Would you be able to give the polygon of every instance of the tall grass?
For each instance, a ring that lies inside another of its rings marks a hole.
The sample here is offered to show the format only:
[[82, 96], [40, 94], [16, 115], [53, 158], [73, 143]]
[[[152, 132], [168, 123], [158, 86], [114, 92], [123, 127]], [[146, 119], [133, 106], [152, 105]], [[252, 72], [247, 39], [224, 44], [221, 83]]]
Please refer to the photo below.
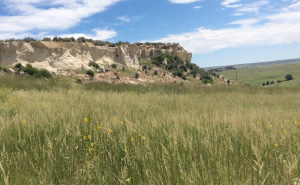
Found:
[[50, 89], [46, 89], [0, 88], [0, 180], [1, 184], [290, 184], [294, 178], [300, 177], [300, 142], [299, 135], [300, 127], [299, 120], [300, 94], [294, 89], [278, 89], [223, 87], [171, 87], [155, 86], [149, 87], [101, 84], [88, 84], [64, 89], [60, 86]]

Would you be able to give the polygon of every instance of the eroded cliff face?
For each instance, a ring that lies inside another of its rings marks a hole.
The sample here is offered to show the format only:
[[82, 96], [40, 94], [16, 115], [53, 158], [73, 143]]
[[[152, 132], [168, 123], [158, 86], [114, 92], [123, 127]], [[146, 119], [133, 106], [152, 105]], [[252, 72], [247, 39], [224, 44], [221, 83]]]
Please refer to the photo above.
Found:
[[46, 41], [38, 41], [29, 43], [13, 41], [15, 42], [0, 42], [0, 66], [10, 66], [19, 63], [28, 64], [26, 63], [31, 63], [34, 67], [47, 69], [52, 72], [56, 72], [60, 70], [69, 70], [81, 68], [89, 68], [87, 64], [91, 61], [98, 63], [101, 66], [108, 65], [115, 63], [135, 68], [139, 68], [139, 58], [144, 59], [150, 59], [165, 53], [168, 53], [172, 55], [177, 56], [183, 60], [187, 60], [191, 61], [192, 54], [187, 52], [184, 48], [177, 44], [153, 45], [126, 45], [113, 47], [103, 46], [95, 46], [91, 43], [60, 42]]

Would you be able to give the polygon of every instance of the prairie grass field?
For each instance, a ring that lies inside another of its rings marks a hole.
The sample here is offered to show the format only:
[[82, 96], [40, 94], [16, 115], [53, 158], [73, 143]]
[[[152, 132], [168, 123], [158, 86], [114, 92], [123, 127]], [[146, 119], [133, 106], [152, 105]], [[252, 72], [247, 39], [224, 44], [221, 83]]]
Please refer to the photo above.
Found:
[[140, 86], [93, 83], [79, 85], [67, 80], [44, 80], [29, 78], [0, 77], [0, 184], [157, 184], [271, 184], [291, 184], [300, 177], [300, 96], [298, 88], [269, 88], [226, 86], [196, 87], [186, 84]]
[[[289, 63], [285, 64], [280, 64], [265, 66], [253, 67], [245, 68], [247, 69], [231, 70], [223, 71], [218, 74], [223, 74], [225, 78], [230, 78], [228, 79], [236, 80], [236, 71], [237, 73], [239, 82], [244, 84], [248, 84], [252, 86], [261, 87], [263, 82], [264, 83], [273, 81], [276, 83], [272, 85], [269, 86], [276, 87], [300, 87], [300, 77], [299, 73], [300, 67], [300, 63]], [[290, 81], [286, 81], [282, 83], [277, 83], [278, 80], [284, 80], [286, 74], [292, 74], [294, 79]]]

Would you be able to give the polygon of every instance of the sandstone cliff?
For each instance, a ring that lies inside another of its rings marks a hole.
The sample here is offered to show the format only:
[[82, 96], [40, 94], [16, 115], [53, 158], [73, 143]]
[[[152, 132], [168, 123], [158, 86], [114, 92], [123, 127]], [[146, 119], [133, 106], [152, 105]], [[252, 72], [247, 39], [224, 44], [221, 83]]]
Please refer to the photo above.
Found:
[[81, 67], [88, 68], [88, 64], [91, 60], [102, 66], [109, 64], [116, 63], [135, 68], [139, 68], [139, 58], [144, 59], [148, 59], [166, 53], [177, 56], [183, 60], [187, 60], [191, 61], [192, 54], [187, 52], [184, 48], [177, 44], [153, 45], [126, 45], [113, 47], [103, 46], [95, 46], [91, 43], [60, 42], [46, 41], [38, 41], [29, 43], [17, 41], [11, 42], [0, 42], [0, 66], [10, 66], [19, 63], [31, 63], [34, 67], [47, 69], [52, 72], [56, 72], [60, 70], [67, 70], [81, 68]]

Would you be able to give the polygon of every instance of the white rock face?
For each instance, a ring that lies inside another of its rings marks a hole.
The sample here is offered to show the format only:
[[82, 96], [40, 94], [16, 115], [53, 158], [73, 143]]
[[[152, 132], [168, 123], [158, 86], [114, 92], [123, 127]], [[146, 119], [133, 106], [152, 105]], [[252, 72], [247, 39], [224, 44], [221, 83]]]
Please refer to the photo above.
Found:
[[139, 68], [139, 58], [144, 59], [150, 59], [165, 53], [168, 53], [172, 55], [177, 56], [183, 60], [187, 60], [191, 61], [192, 55], [185, 50], [178, 44], [154, 45], [126, 45], [113, 47], [103, 46], [95, 46], [91, 43], [60, 42], [46, 41], [38, 41], [29, 43], [13, 41], [14, 42], [0, 42], [0, 66], [10, 66], [19, 63], [25, 64], [30, 63], [35, 67], [47, 69], [52, 72], [56, 72], [62, 70], [66, 70], [82, 68], [89, 68], [87, 64], [91, 61], [98, 63], [101, 66], [116, 63], [135, 68]]

